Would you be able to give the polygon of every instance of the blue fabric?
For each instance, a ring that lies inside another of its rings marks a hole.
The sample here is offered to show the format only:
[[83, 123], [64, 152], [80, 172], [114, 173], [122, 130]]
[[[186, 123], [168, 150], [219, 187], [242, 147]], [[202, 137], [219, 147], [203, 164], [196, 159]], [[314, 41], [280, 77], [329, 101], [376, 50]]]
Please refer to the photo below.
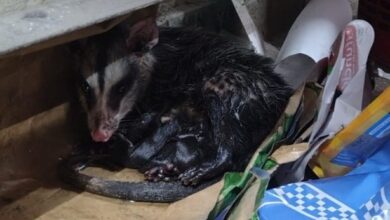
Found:
[[374, 216], [379, 219], [390, 218], [390, 192], [390, 140], [380, 146], [375, 148], [380, 149], [375, 153], [363, 164], [344, 176], [290, 184], [266, 191], [262, 204], [258, 209], [258, 215], [261, 220], [267, 220], [292, 219], [296, 220], [305, 219], [332, 219], [336, 220], [359, 219], [372, 219]]

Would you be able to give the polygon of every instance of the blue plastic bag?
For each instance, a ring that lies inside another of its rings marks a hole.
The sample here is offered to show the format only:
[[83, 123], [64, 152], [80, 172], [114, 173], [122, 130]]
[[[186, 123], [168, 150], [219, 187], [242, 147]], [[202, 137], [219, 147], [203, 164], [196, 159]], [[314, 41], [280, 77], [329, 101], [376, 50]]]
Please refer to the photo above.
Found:
[[262, 204], [258, 209], [258, 215], [261, 220], [268, 220], [291, 219], [297, 220], [310, 219], [331, 219], [338, 220], [361, 219], [390, 219], [390, 139], [378, 149], [378, 151], [369, 158], [359, 167], [344, 176], [290, 184], [266, 191]]

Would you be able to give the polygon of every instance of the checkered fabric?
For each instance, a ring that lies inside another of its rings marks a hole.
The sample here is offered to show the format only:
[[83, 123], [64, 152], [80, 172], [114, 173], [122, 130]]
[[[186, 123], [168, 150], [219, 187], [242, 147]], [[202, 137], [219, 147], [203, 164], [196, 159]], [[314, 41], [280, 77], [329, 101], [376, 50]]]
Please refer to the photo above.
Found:
[[388, 184], [387, 186], [380, 188], [382, 189], [357, 211], [356, 215], [352, 216], [358, 219], [363, 219], [367, 220], [376, 219], [390, 219], [390, 205], [388, 199], [390, 195], [390, 187]]
[[308, 183], [295, 183], [283, 186], [279, 188], [272, 189], [270, 193], [275, 194], [275, 196], [284, 201], [286, 205], [303, 215], [304, 215], [310, 219], [323, 220], [327, 219], [334, 220], [346, 220], [355, 219], [355, 211], [351, 208], [345, 204], [314, 186]]

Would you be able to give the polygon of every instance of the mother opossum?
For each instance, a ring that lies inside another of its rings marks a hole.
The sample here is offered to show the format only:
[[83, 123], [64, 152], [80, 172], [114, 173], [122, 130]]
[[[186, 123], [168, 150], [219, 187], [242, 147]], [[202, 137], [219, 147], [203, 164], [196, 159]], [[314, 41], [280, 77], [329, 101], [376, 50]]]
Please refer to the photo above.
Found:
[[[86, 110], [91, 137], [96, 142], [106, 142], [122, 131], [121, 126], [124, 122], [131, 123], [132, 120], [127, 119], [128, 115], [146, 115], [155, 117], [145, 126], [150, 134], [140, 139], [136, 149], [129, 140], [129, 150], [122, 151], [121, 156], [127, 166], [146, 171], [147, 178], [155, 181], [172, 177], [179, 181], [167, 182], [151, 182], [131, 183], [112, 181], [90, 177], [75, 171], [62, 174], [69, 181], [84, 188], [88, 191], [110, 196], [140, 201], [154, 201], [165, 202], [177, 200], [207, 185], [208, 181], [220, 176], [226, 171], [242, 170], [257, 147], [274, 126], [284, 109], [292, 91], [281, 78], [273, 70], [271, 61], [235, 43], [217, 35], [201, 31], [182, 28], [158, 28], [153, 18], [140, 21], [129, 28], [116, 28], [107, 33], [92, 37], [83, 42], [79, 58], [81, 74], [80, 81], [81, 100]], [[167, 121], [159, 122], [167, 114], [171, 115]], [[202, 133], [201, 137], [187, 133]], [[183, 143], [184, 138], [192, 137], [187, 142]], [[138, 123], [132, 131], [137, 132]], [[169, 153], [163, 152], [169, 148]], [[186, 124], [187, 119], [192, 122]]]

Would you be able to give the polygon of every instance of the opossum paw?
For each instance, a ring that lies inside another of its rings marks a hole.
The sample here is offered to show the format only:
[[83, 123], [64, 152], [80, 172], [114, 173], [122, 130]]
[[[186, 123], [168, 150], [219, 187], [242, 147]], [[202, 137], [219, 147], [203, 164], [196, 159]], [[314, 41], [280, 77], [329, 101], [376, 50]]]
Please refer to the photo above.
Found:
[[148, 181], [153, 181], [155, 182], [160, 181], [172, 181], [176, 179], [179, 171], [178, 171], [177, 167], [172, 164], [173, 163], [169, 163], [162, 166], [155, 167], [149, 170], [144, 173], [145, 177]]
[[85, 144], [80, 144], [73, 147], [72, 151], [72, 155], [81, 155], [95, 157], [97, 156], [108, 155], [110, 151], [109, 150], [111, 149], [108, 145], [99, 143], [89, 143]]
[[189, 185], [193, 185], [193, 186], [197, 185], [204, 176], [205, 174], [204, 170], [201, 168], [194, 167], [196, 168], [192, 168], [184, 172], [178, 177], [179, 179], [183, 184], [184, 185], [188, 186]]

